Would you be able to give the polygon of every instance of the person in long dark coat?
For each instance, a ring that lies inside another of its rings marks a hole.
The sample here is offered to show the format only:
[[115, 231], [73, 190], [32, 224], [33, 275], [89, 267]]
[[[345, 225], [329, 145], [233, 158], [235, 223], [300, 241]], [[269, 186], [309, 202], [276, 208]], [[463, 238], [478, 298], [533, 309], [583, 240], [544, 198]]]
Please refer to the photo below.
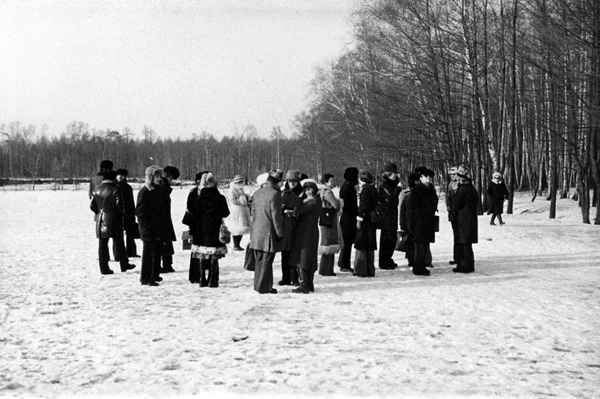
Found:
[[290, 265], [298, 268], [301, 276], [301, 282], [299, 287], [293, 290], [294, 293], [305, 293], [314, 292], [314, 275], [318, 268], [319, 227], [318, 223], [322, 205], [322, 201], [318, 193], [318, 188], [316, 183], [312, 181], [307, 181], [302, 184], [304, 192], [301, 198], [302, 202], [294, 210], [293, 214], [298, 219], [296, 234], [296, 238], [292, 246], [289, 261]]
[[274, 169], [269, 172], [266, 184], [254, 193], [252, 200], [252, 211], [253, 229], [250, 241], [250, 247], [254, 252], [255, 265], [254, 278], [254, 290], [262, 294], [277, 293], [277, 290], [273, 288], [273, 271], [272, 267], [276, 252], [281, 252], [281, 242], [283, 238], [283, 217], [280, 185], [283, 177], [283, 172], [278, 169]]
[[357, 168], [353, 167], [348, 167], [344, 173], [344, 182], [340, 188], [339, 197], [342, 204], [342, 210], [339, 225], [341, 231], [342, 241], [340, 255], [338, 261], [338, 265], [341, 272], [353, 272], [351, 265], [351, 259], [352, 247], [355, 241], [356, 235], [356, 218], [358, 214], [358, 203], [356, 186], [358, 185], [358, 180], [359, 172]]
[[176, 237], [172, 221], [171, 212], [171, 196], [173, 180], [177, 179], [180, 175], [179, 170], [173, 166], [166, 166], [163, 171], [163, 176], [161, 181], [160, 190], [162, 198], [162, 206], [164, 215], [165, 227], [164, 239], [161, 244], [162, 260], [162, 267], [160, 271], [162, 273], [171, 273], [176, 271], [172, 268], [173, 258], [174, 251], [173, 242], [176, 241]]
[[109, 260], [108, 239], [112, 238], [116, 250], [115, 255], [119, 259], [122, 272], [132, 269], [136, 266], [130, 264], [125, 249], [123, 239], [123, 219], [125, 211], [123, 198], [121, 189], [115, 182], [116, 176], [116, 172], [111, 170], [103, 173], [104, 179], [101, 184], [94, 188], [90, 209], [97, 215], [97, 222], [96, 231], [99, 242], [98, 252], [99, 256], [99, 263], [101, 274], [113, 274], [113, 272], [109, 267]]
[[415, 263], [413, 267], [413, 274], [418, 275], [429, 276], [430, 272], [426, 267], [428, 263], [428, 254], [430, 251], [430, 243], [435, 242], [435, 214], [437, 207], [437, 196], [433, 194], [429, 186], [430, 177], [428, 171], [426, 170], [420, 170], [420, 182], [411, 190], [412, 219], [411, 223], [412, 227], [412, 234], [415, 250]]
[[[198, 216], [196, 213], [196, 200], [199, 196], [201, 179], [204, 174], [209, 173], [209, 171], [204, 171], [196, 174], [195, 177], [195, 182], [196, 186], [191, 189], [187, 197], [185, 214], [182, 223], [187, 226], [188, 226], [190, 234], [193, 238], [193, 231], [196, 227], [198, 222]], [[201, 275], [200, 270], [200, 259], [196, 257], [191, 252], [188, 277], [189, 281], [194, 284], [199, 284]]]
[[[134, 257], [138, 257], [135, 239], [139, 236], [139, 232], [135, 216], [135, 205], [132, 186], [128, 184], [127, 179], [128, 173], [127, 169], [121, 168], [117, 170], [117, 183], [122, 191], [125, 211], [124, 222], [124, 228], [126, 235], [126, 253], [129, 258]], [[116, 253], [115, 244], [113, 240], [113, 252]]]
[[398, 170], [395, 164], [391, 163], [386, 165], [382, 177], [382, 182], [378, 188], [378, 201], [382, 205], [384, 212], [384, 219], [381, 224], [379, 258], [379, 268], [382, 269], [392, 270], [398, 267], [392, 258], [394, 253], [397, 239], [398, 224], [398, 212], [399, 196], [402, 188], [399, 184]]
[[462, 273], [470, 273], [474, 272], [474, 257], [472, 245], [478, 242], [478, 224], [477, 211], [479, 199], [479, 194], [472, 184], [470, 174], [466, 169], [461, 167], [457, 170], [457, 175], [460, 180], [458, 189], [453, 199], [451, 220], [455, 220], [457, 224], [457, 228], [454, 235], [455, 242], [457, 243], [459, 256], [457, 267], [453, 269], [453, 272]]
[[356, 218], [356, 236], [354, 244], [355, 250], [354, 275], [360, 277], [375, 277], [374, 253], [377, 249], [376, 234], [376, 227], [370, 216], [369, 212], [375, 210], [378, 202], [378, 194], [377, 190], [373, 185], [373, 177], [371, 173], [367, 171], [362, 171], [359, 176], [359, 193], [360, 197], [359, 201], [358, 214]]
[[400, 207], [400, 215], [399, 219], [401, 231], [409, 236], [407, 237], [405, 245], [405, 258], [407, 259], [409, 267], [413, 267], [415, 262], [415, 252], [414, 241], [412, 237], [412, 215], [411, 192], [412, 190], [420, 179], [420, 175], [414, 172], [408, 175], [408, 187], [403, 193], [402, 201]]
[[285, 176], [286, 183], [282, 192], [283, 231], [283, 239], [281, 243], [281, 260], [282, 278], [277, 284], [281, 286], [292, 285], [299, 286], [298, 270], [295, 266], [291, 266], [289, 262], [290, 253], [296, 236], [297, 225], [297, 221], [293, 214], [294, 209], [303, 201], [300, 198], [303, 192], [300, 182], [301, 174], [299, 170], [288, 170]]
[[337, 276], [334, 272], [334, 259], [335, 253], [338, 253], [340, 249], [339, 232], [338, 214], [340, 210], [340, 202], [335, 196], [332, 190], [334, 183], [334, 175], [330, 173], [325, 173], [322, 177], [321, 181], [322, 185], [319, 189], [319, 195], [322, 200], [322, 207], [329, 212], [333, 212], [332, 224], [329, 226], [322, 225], [319, 219], [320, 242], [318, 252], [320, 257], [318, 274], [325, 276]]
[[508, 190], [503, 180], [502, 175], [498, 172], [493, 173], [493, 178], [489, 183], [487, 191], [489, 204], [488, 213], [492, 214], [490, 225], [494, 225], [495, 218], [497, 217], [501, 226], [505, 224], [502, 219], [504, 200], [508, 198], [509, 194]]
[[[227, 254], [227, 246], [220, 241], [220, 231], [223, 221], [230, 213], [226, 198], [219, 192], [215, 175], [209, 172], [201, 176], [200, 192], [198, 197], [195, 202], [195, 213], [197, 216], [197, 222], [196, 227], [193, 231], [192, 248], [192, 255], [200, 260], [200, 287], [208, 286], [213, 288], [218, 287], [219, 279], [219, 265], [218, 260]], [[205, 275], [208, 271], [208, 277]]]
[[162, 175], [162, 170], [159, 166], [153, 165], [146, 168], [145, 173], [145, 184], [140, 190], [137, 198], [135, 211], [138, 223], [141, 239], [143, 243], [142, 258], [142, 264], [140, 280], [142, 285], [155, 286], [160, 285], [156, 282], [161, 280], [160, 275], [161, 251], [161, 243], [164, 239], [165, 226], [163, 206], [162, 205], [162, 196], [159, 191]]
[[[457, 224], [456, 220], [451, 220], [452, 210], [452, 205], [453, 199], [456, 194], [458, 187], [458, 178], [456, 174], [458, 167], [452, 167], [449, 171], [450, 181], [447, 186], [446, 195], [445, 201], [448, 215], [448, 219], [451, 223], [453, 234], [456, 234]], [[453, 249], [453, 259], [448, 263], [452, 265], [457, 264], [457, 258], [459, 257], [457, 244], [458, 243], [454, 242]]]

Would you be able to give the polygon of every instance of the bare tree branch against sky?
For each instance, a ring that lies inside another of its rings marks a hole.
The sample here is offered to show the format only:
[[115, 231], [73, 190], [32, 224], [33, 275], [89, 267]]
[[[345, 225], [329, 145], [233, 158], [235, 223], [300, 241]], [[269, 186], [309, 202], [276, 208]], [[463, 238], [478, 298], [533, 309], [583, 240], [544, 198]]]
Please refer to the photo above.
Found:
[[314, 66], [335, 59], [352, 41], [350, 15], [355, 0], [272, 0], [250, 1], [241, 0], [157, 1], [92, 1], [60, 0], [19, 2], [0, 0], [0, 52], [4, 61], [0, 64], [0, 118], [2, 123], [47, 124], [51, 135], [59, 134], [70, 121], [79, 120], [89, 123], [92, 128], [121, 130], [127, 126], [138, 135], [144, 125], [151, 126], [161, 137], [189, 137], [191, 133], [205, 130], [217, 136], [231, 134], [233, 125], [254, 124], [261, 136], [267, 136], [274, 126], [281, 126], [284, 133], [291, 131], [290, 120], [306, 107], [309, 81], [314, 77]]

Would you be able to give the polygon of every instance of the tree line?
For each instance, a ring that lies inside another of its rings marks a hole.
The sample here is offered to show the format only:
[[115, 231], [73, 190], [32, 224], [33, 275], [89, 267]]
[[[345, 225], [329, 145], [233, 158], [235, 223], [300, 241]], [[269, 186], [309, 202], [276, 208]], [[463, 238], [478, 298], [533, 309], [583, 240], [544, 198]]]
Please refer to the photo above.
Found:
[[[597, 205], [600, 182], [600, 3], [593, 0], [381, 0], [364, 2], [354, 14], [354, 46], [332, 62], [317, 68], [311, 87], [311, 105], [294, 119], [294, 134], [287, 138], [277, 126], [266, 139], [250, 124], [218, 140], [209, 133], [194, 134], [191, 139], [164, 139], [148, 126], [137, 137], [129, 130], [94, 130], [83, 122], [72, 122], [58, 138], [46, 138], [43, 128], [12, 123], [2, 125], [0, 176], [11, 177], [92, 177], [102, 159], [110, 159], [119, 167], [126, 167], [133, 176], [142, 177], [146, 165], [176, 165], [184, 178], [191, 179], [198, 170], [211, 170], [224, 179], [240, 174], [250, 180], [272, 167], [301, 170], [314, 178], [331, 171], [340, 179], [345, 167], [352, 166], [378, 173], [388, 161], [398, 164], [403, 182], [414, 167], [424, 165], [436, 172], [436, 184], [445, 188], [449, 166], [462, 165], [469, 167], [485, 208], [485, 188], [495, 170], [504, 174], [511, 193], [507, 212], [512, 212], [514, 191], [530, 191], [534, 198], [545, 193], [550, 201], [550, 217], [555, 217], [557, 196], [566, 197], [571, 187], [576, 187], [583, 223], [590, 223], [590, 208]], [[600, 224], [600, 213], [597, 206], [595, 224]]]

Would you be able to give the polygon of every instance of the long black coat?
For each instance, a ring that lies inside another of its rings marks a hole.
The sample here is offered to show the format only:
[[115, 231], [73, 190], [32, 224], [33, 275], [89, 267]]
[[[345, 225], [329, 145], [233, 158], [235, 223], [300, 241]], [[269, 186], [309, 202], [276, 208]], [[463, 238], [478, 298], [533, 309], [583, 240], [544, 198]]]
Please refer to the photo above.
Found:
[[188, 195], [186, 203], [186, 213], [184, 216], [183, 223], [188, 226], [191, 230], [195, 229], [198, 221], [198, 218], [196, 214], [196, 200], [199, 195], [199, 187], [195, 187], [191, 189]]
[[158, 186], [152, 185], [144, 185], [138, 194], [135, 212], [138, 222], [141, 240], [144, 241], [163, 241], [165, 234], [164, 223], [164, 213], [162, 207], [161, 195], [158, 190]]
[[90, 209], [97, 215], [103, 210], [105, 212], [104, 221], [97, 220], [97, 223], [102, 223], [106, 226], [111, 237], [121, 237], [123, 234], [123, 228], [124, 204], [122, 192], [119, 186], [115, 183], [111, 181], [106, 180], [94, 188]]
[[164, 224], [165, 233], [164, 231], [163, 241], [176, 241], [176, 237], [172, 221], [171, 212], [171, 199], [170, 195], [173, 190], [171, 186], [163, 179], [163, 181], [159, 187], [161, 195], [163, 217], [165, 225]]
[[369, 213], [370, 211], [375, 210], [378, 202], [378, 193], [376, 188], [370, 184], [364, 184], [361, 190], [358, 212], [358, 217], [362, 218], [361, 229], [356, 231], [355, 248], [358, 250], [363, 250], [368, 251], [377, 249], [376, 234], [376, 229], [375, 224], [371, 221]]
[[455, 242], [462, 244], [478, 243], [478, 224], [477, 211], [479, 199], [479, 194], [472, 184], [459, 184], [456, 194], [453, 197], [453, 202], [451, 205], [451, 211], [450, 220], [457, 222], [457, 227], [454, 232], [455, 236]]
[[353, 184], [345, 181], [340, 188], [339, 196], [343, 203], [342, 212], [339, 225], [343, 239], [343, 245], [350, 246], [355, 242], [356, 232], [356, 217], [358, 213], [358, 205], [357, 192]]
[[228, 217], [230, 212], [227, 205], [227, 201], [225, 197], [221, 195], [216, 187], [207, 187], [201, 189], [199, 197], [196, 200], [195, 214], [197, 215], [198, 219], [196, 227], [193, 232], [193, 244], [200, 246], [215, 248], [226, 246], [219, 241], [219, 236], [222, 219]]
[[[295, 240], [297, 227], [297, 219], [291, 214], [283, 213], [283, 228], [284, 234], [281, 243], [281, 251], [289, 251], [291, 250]], [[299, 184], [293, 189], [286, 185], [286, 187], [282, 192], [281, 196], [282, 200], [282, 211], [289, 210], [293, 211], [296, 207], [302, 203], [302, 199], [298, 196], [302, 193], [302, 186]]]
[[412, 229], [412, 239], [417, 242], [431, 243], [435, 242], [435, 229], [436, 221], [435, 214], [437, 207], [437, 197], [427, 185], [419, 182], [411, 191], [411, 198], [410, 202], [412, 210], [412, 219], [410, 224]]
[[487, 192], [489, 201], [488, 205], [488, 209], [489, 213], [496, 214], [503, 214], [503, 205], [505, 198], [509, 196], [508, 190], [504, 182], [500, 181], [498, 184], [491, 180], [488, 186]]
[[288, 263], [310, 272], [315, 272], [318, 268], [319, 227], [318, 222], [322, 206], [322, 202], [321, 197], [317, 196], [304, 202], [301, 200], [299, 205], [294, 209], [294, 214], [298, 219], [296, 237], [292, 246]]
[[128, 235], [133, 233], [133, 230], [137, 228], [135, 213], [135, 205], [132, 187], [125, 181], [122, 181], [117, 183], [120, 188], [121, 188], [123, 197], [125, 215], [124, 218], [125, 226], [125, 230]]
[[384, 219], [381, 225], [381, 230], [392, 231], [398, 231], [398, 218], [399, 196], [403, 188], [397, 185], [394, 186], [385, 181], [378, 186], [378, 201], [382, 205], [384, 212]]

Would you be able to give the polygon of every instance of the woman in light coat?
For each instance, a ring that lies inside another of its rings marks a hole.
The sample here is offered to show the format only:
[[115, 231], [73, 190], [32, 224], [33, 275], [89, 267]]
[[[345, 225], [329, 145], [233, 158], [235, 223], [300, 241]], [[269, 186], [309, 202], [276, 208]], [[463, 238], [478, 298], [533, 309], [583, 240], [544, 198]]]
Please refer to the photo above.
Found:
[[227, 225], [232, 235], [234, 248], [235, 251], [242, 251], [244, 250], [240, 245], [243, 234], [244, 235], [250, 234], [251, 230], [251, 221], [248, 197], [243, 188], [244, 180], [242, 176], [236, 175], [232, 181], [229, 189], [227, 193], [227, 197], [231, 206], [230, 209], [230, 215], [227, 221]]
[[335, 276], [334, 269], [334, 255], [340, 251], [338, 232], [338, 216], [340, 208], [340, 203], [333, 193], [332, 190], [334, 182], [334, 175], [330, 173], [325, 173], [321, 179], [322, 186], [319, 189], [319, 195], [322, 200], [323, 211], [326, 210], [333, 213], [332, 226], [327, 226], [323, 225], [321, 219], [319, 228], [320, 232], [320, 243], [318, 252], [321, 256], [319, 266], [319, 274], [325, 276]]

